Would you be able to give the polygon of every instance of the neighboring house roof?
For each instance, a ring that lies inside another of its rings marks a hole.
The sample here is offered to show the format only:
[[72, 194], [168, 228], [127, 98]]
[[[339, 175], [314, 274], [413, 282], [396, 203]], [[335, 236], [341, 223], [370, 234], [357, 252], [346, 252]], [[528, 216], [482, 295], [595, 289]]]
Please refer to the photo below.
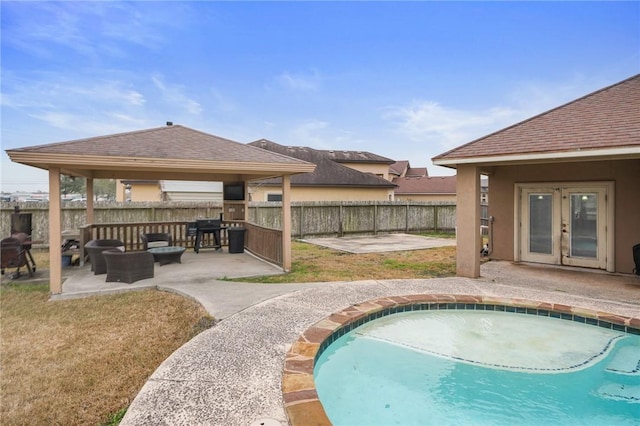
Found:
[[[63, 173], [97, 178], [113, 176], [112, 170], [117, 170], [121, 179], [141, 179], [172, 178], [169, 173], [191, 180], [189, 175], [201, 176], [206, 172], [220, 176], [233, 175], [254, 175], [258, 177], [279, 176], [309, 171], [313, 170], [313, 165], [297, 159], [202, 132], [178, 125], [172, 125], [163, 127], [50, 144], [7, 150], [6, 152], [13, 161], [46, 169], [60, 165], [64, 167]], [[216, 180], [214, 176], [206, 176], [211, 180]]]
[[[250, 143], [249, 145], [303, 160], [304, 161], [315, 164], [316, 168], [313, 172], [295, 175], [291, 179], [291, 186], [331, 186], [354, 187], [376, 187], [395, 188], [395, 184], [369, 173], [365, 173], [342, 165], [332, 160], [326, 152], [306, 147], [300, 147], [284, 146], [265, 139], [261, 139]], [[274, 179], [262, 180], [261, 183], [266, 184], [276, 184], [282, 180], [278, 178]]]
[[328, 155], [331, 160], [340, 163], [370, 163], [393, 164], [394, 160], [379, 155], [364, 151], [326, 150], [319, 150]]
[[400, 177], [393, 180], [398, 186], [394, 191], [396, 195], [418, 195], [441, 194], [456, 194], [456, 176], [440, 176], [436, 177]]
[[617, 156], [624, 158], [640, 158], [640, 74], [524, 121], [441, 154], [433, 158], [434, 164], [448, 166], [466, 163], [483, 163], [509, 161], [523, 161], [565, 158], [577, 158], [582, 159]]
[[425, 168], [415, 168], [409, 167], [405, 173], [405, 177], [424, 177], [428, 176], [427, 170], [426, 166]]
[[422, 168], [412, 168], [408, 160], [400, 160], [402, 161], [397, 161], [390, 165], [389, 169], [389, 173], [401, 177], [407, 177], [411, 176], [415, 177], [422, 176], [428, 176], [428, 172], [426, 167]]
[[404, 176], [406, 171], [409, 166], [409, 161], [405, 160], [400, 160], [390, 165], [389, 170], [390, 173], [399, 176]]

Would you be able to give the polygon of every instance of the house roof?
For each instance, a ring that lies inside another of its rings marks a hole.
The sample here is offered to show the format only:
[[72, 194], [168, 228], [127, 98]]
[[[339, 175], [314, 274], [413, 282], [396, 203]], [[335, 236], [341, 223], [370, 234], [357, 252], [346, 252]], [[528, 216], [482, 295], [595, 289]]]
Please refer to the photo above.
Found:
[[[292, 176], [291, 181], [291, 186], [325, 186], [374, 187], [395, 188], [395, 184], [369, 173], [365, 173], [342, 165], [331, 159], [331, 157], [324, 151], [306, 147], [302, 147], [284, 146], [265, 139], [261, 139], [250, 143], [249, 145], [303, 160], [310, 163], [314, 163], [317, 166], [313, 172]], [[261, 182], [267, 184], [277, 184], [281, 179], [272, 179]]]
[[403, 176], [403, 175], [409, 166], [409, 161], [407, 160], [400, 160], [390, 165], [389, 170], [390, 173], [399, 176]]
[[498, 163], [508, 161], [534, 161], [560, 159], [579, 160], [605, 158], [640, 158], [640, 74], [595, 92], [556, 108], [441, 154], [433, 158], [434, 164], [453, 167], [463, 163]]
[[328, 150], [319, 150], [328, 155], [331, 160], [340, 163], [370, 163], [393, 164], [394, 160], [379, 155], [364, 151]]
[[400, 177], [393, 180], [398, 186], [394, 191], [396, 195], [410, 194], [414, 195], [421, 194], [456, 194], [456, 176], [448, 176], [428, 177], [425, 176], [421, 177]]
[[408, 160], [403, 160], [395, 162], [389, 166], [389, 172], [394, 175], [402, 177], [409, 176], [428, 176], [428, 172], [426, 167], [422, 168], [412, 168]]
[[45, 169], [59, 166], [64, 174], [97, 178], [149, 179], [220, 180], [239, 179], [245, 176], [260, 178], [313, 171], [314, 165], [295, 158], [251, 146], [178, 125], [164, 127], [15, 149], [5, 151], [13, 161]]
[[428, 176], [427, 169], [426, 167], [422, 168], [415, 168], [409, 167], [406, 172], [405, 175], [407, 177], [424, 177]]

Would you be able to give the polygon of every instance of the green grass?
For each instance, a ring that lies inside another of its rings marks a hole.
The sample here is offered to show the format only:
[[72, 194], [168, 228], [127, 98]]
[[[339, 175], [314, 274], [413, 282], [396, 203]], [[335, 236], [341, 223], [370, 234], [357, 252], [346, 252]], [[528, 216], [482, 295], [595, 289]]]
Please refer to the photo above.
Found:
[[289, 283], [312, 282], [350, 281], [376, 279], [407, 279], [455, 276], [455, 247], [444, 247], [420, 250], [385, 253], [352, 254], [301, 242], [293, 242], [292, 247], [292, 267], [289, 273], [281, 275], [234, 279], [230, 281], [265, 283]]

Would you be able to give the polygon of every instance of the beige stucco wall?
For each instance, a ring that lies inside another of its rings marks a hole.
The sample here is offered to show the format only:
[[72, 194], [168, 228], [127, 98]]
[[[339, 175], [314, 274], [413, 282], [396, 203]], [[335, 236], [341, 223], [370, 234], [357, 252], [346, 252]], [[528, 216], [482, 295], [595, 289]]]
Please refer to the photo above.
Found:
[[395, 201], [403, 201], [436, 202], [447, 202], [456, 203], [456, 194], [415, 194], [411, 195], [403, 194], [395, 194]]
[[489, 214], [495, 218], [493, 235], [494, 239], [492, 259], [507, 260], [514, 260], [514, 187], [516, 183], [553, 182], [614, 181], [615, 185], [615, 272], [631, 273], [634, 267], [632, 252], [633, 245], [640, 243], [640, 170], [640, 160], [623, 160], [621, 161], [599, 161], [579, 163], [562, 163], [496, 167], [490, 176], [489, 193]]
[[160, 186], [157, 182], [156, 184], [139, 184], [131, 185], [131, 192], [130, 194], [132, 202], [155, 201], [161, 201], [161, 193]]
[[339, 163], [345, 166], [357, 170], [364, 173], [371, 173], [378, 176], [390, 181], [389, 174], [389, 164], [372, 164], [350, 163]]
[[[291, 201], [387, 201], [392, 200], [393, 193], [393, 189], [379, 188], [368, 189], [364, 188], [307, 187], [291, 187]], [[251, 188], [251, 201], [267, 201], [267, 194], [282, 194], [281, 187], [271, 186], [263, 186], [255, 188]]]
[[124, 202], [125, 200], [125, 186], [120, 179], [116, 180], [116, 201], [120, 202]]

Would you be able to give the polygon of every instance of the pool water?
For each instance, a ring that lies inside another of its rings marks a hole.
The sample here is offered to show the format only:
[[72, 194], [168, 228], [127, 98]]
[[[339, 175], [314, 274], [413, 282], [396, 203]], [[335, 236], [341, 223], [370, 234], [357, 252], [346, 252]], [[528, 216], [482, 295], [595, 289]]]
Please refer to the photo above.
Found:
[[369, 322], [338, 339], [321, 354], [316, 363], [314, 376], [319, 397], [328, 416], [334, 425], [498, 425], [555, 423], [565, 425], [603, 424], [612, 425], [640, 425], [640, 336], [561, 319], [503, 312], [449, 310], [412, 312], [391, 315]]

